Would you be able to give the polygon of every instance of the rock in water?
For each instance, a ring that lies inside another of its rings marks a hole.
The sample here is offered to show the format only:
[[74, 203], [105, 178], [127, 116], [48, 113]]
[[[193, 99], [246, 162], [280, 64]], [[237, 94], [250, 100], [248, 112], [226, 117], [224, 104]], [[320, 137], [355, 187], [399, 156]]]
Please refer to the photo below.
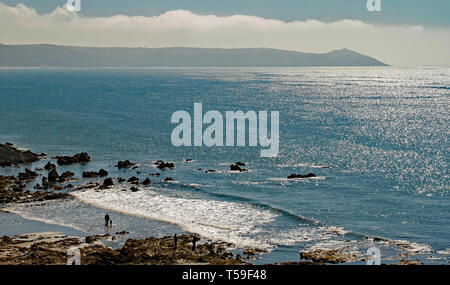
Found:
[[36, 154], [28, 150], [24, 151], [20, 150], [16, 148], [10, 144], [0, 144], [0, 166], [2, 167], [16, 165], [26, 163], [31, 163], [39, 160], [39, 156]]
[[90, 162], [90, 157], [87, 153], [83, 152], [85, 153], [80, 153], [73, 156], [72, 157], [68, 156], [60, 156], [54, 157], [59, 165], [67, 165], [71, 164], [78, 163], [84, 164]]
[[135, 184], [139, 184], [139, 180], [140, 181], [137, 177], [134, 176], [130, 178], [126, 181], [129, 183]]
[[236, 171], [243, 172], [247, 171], [247, 169], [241, 168], [239, 165], [235, 164], [231, 164], [230, 166], [230, 170], [232, 171]]
[[287, 177], [288, 179], [303, 178], [310, 178], [315, 177], [317, 176], [313, 173], [309, 173], [305, 175], [297, 174], [294, 173], [292, 174]]
[[57, 173], [56, 169], [52, 169], [49, 173], [48, 176], [48, 181], [52, 183], [58, 182], [57, 181], [59, 177], [58, 173]]
[[68, 180], [72, 179], [74, 175], [74, 173], [69, 171], [65, 171], [67, 172], [62, 173], [60, 177], [59, 178], [59, 183], [63, 183]]
[[151, 183], [150, 179], [148, 178], [147, 178], [141, 183], [144, 185], [150, 185]]
[[169, 162], [165, 162], [161, 160], [159, 160], [154, 163], [156, 166], [157, 164], [157, 168], [160, 169], [165, 169], [169, 168], [170, 169], [175, 167], [174, 164], [175, 163]]
[[49, 162], [45, 165], [44, 169], [48, 171], [53, 170], [51, 169], [56, 169], [56, 165], [50, 162]]
[[126, 160], [124, 161], [118, 161], [118, 164], [116, 165], [119, 169], [122, 168], [128, 168], [135, 165], [136, 164], [129, 161], [130, 160]]
[[111, 178], [106, 178], [104, 181], [103, 186], [107, 187], [109, 186], [113, 186], [114, 184], [113, 179]]

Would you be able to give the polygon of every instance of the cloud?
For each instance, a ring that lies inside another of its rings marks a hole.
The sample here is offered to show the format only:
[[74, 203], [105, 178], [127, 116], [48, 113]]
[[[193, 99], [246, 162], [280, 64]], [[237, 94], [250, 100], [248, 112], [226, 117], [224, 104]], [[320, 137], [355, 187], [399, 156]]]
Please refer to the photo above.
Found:
[[0, 43], [8, 44], [46, 43], [64, 45], [93, 46], [160, 47], [178, 46], [193, 47], [241, 48], [254, 47], [267, 47], [312, 52], [327, 52], [335, 49], [348, 48], [374, 57], [390, 64], [399, 65], [450, 65], [450, 28], [439, 28], [416, 26], [375, 26], [356, 20], [346, 19], [334, 22], [325, 22], [314, 20], [285, 22], [280, 20], [243, 15], [236, 15], [220, 17], [213, 15], [200, 15], [184, 10], [174, 10], [154, 17], [116, 15], [108, 17], [88, 17], [68, 11], [62, 6], [47, 14], [41, 14], [23, 4], [9, 6], [0, 2]]

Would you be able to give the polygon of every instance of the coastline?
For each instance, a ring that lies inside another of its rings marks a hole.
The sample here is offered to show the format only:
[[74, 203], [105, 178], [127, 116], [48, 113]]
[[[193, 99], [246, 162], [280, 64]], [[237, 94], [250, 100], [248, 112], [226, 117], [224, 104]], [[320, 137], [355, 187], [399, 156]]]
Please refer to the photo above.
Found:
[[[59, 175], [60, 165], [90, 163], [90, 157], [85, 152], [72, 156], [53, 157], [43, 168], [35, 168], [39, 173], [27, 169], [16, 176], [1, 176], [2, 188], [1, 194], [3, 205], [20, 205], [33, 208], [36, 202], [38, 206], [47, 203], [76, 200], [74, 203], [93, 205], [92, 208], [97, 208], [96, 216], [101, 216], [102, 207], [79, 199], [70, 193], [95, 193], [110, 196], [116, 193], [144, 193], [143, 185], [150, 184], [150, 180], [141, 181], [133, 176], [127, 180], [120, 177], [111, 178], [106, 170], [83, 172], [83, 177], [91, 179], [86, 183], [66, 184], [75, 181], [74, 174], [67, 171]], [[149, 230], [145, 236], [128, 236], [129, 229], [120, 224], [112, 230], [103, 232], [98, 223], [95, 230], [84, 230], [65, 224], [29, 216], [19, 211], [8, 211], [8, 207], [0, 209], [0, 228], [7, 224], [8, 231], [2, 232], [4, 239], [2, 248], [8, 252], [12, 251], [21, 235], [56, 233], [65, 237], [61, 240], [64, 246], [57, 251], [67, 250], [64, 240], [75, 236], [80, 242], [70, 241], [70, 245], [85, 246], [83, 239], [89, 238], [101, 243], [98, 249], [102, 256], [121, 254], [113, 251], [120, 251], [133, 240], [140, 245], [144, 243], [155, 251], [155, 244], [148, 245], [146, 240], [151, 239], [166, 244], [166, 251], [171, 247], [167, 245], [175, 233], [183, 237], [185, 246], [194, 239], [196, 233], [185, 228], [171, 228], [171, 231], [153, 232]], [[212, 264], [222, 263], [227, 264], [260, 264], [267, 259], [257, 260], [271, 251], [263, 248], [239, 245], [228, 242], [202, 237], [201, 243], [208, 251], [201, 253], [213, 257], [205, 262]], [[367, 261], [367, 257], [353, 253], [351, 248], [342, 247], [334, 249], [324, 247], [302, 252], [291, 260], [273, 261], [272, 264], [296, 264], [300, 265], [313, 264], [363, 264]], [[193, 252], [185, 263], [181, 259], [175, 262], [172, 257], [162, 260], [144, 259], [152, 264], [191, 264], [198, 259], [204, 263], [205, 258], [197, 255]], [[384, 262], [395, 264], [423, 264], [422, 260], [416, 260], [413, 254], [404, 253], [396, 258], [392, 258]], [[413, 244], [378, 238], [372, 238], [379, 242], [408, 249]], [[119, 161], [115, 167], [125, 170], [130, 169], [138, 169], [137, 164], [129, 161]], [[172, 162], [156, 161], [153, 166], [158, 170], [169, 169], [175, 167]], [[116, 209], [112, 209], [119, 221], [125, 220], [130, 213]], [[162, 224], [172, 223], [146, 217], [140, 217], [146, 220], [148, 224], [154, 223], [156, 228]], [[244, 163], [238, 162], [230, 166], [232, 170], [239, 172], [245, 172]], [[27, 183], [35, 180], [38, 176], [42, 176], [42, 186], [38, 183], [31, 190]], [[118, 259], [115, 264], [144, 264], [136, 260], [132, 261]], [[211, 249], [226, 245], [225, 256], [221, 254], [217, 255], [216, 249]], [[22, 260], [28, 262], [41, 264], [43, 260]], [[44, 245], [51, 249], [56, 245], [51, 241]], [[307, 179], [316, 177], [311, 173], [299, 179]], [[345, 232], [335, 230], [334, 234], [345, 236]], [[179, 254], [171, 251], [163, 253], [170, 256]], [[62, 261], [61, 256], [56, 260], [51, 261], [60, 264]], [[165, 177], [164, 182], [169, 183], [174, 181]], [[31, 152], [17, 148], [20, 152]], [[1, 265], [10, 261], [0, 261]], [[56, 160], [56, 164], [49, 162]], [[121, 188], [114, 188], [116, 184]], [[150, 230], [153, 225], [147, 226]], [[93, 263], [100, 262], [94, 259]]]

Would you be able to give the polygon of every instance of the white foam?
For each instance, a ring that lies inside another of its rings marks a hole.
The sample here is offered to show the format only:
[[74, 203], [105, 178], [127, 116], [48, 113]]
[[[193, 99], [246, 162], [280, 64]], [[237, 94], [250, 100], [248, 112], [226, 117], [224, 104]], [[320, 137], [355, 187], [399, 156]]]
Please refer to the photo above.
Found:
[[82, 202], [101, 208], [127, 214], [179, 225], [185, 230], [213, 240], [220, 240], [233, 243], [239, 246], [251, 246], [270, 247], [267, 242], [251, 237], [257, 232], [262, 231], [262, 227], [269, 224], [279, 215], [269, 210], [263, 210], [248, 204], [214, 200], [198, 199], [172, 195], [166, 193], [158, 192], [158, 189], [152, 187], [139, 192], [122, 191], [121, 187], [116, 187], [100, 191], [89, 189], [70, 193]]

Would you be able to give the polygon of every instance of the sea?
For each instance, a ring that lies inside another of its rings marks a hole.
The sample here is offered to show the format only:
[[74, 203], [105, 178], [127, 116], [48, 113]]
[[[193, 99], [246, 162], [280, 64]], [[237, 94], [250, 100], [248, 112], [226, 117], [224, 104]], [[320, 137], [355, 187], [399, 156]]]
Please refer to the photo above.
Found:
[[[59, 172], [70, 170], [76, 173], [75, 187], [96, 179], [81, 179], [81, 172], [106, 169], [111, 177], [150, 179], [152, 184], [132, 193], [127, 183], [118, 184], [104, 191], [66, 189], [72, 196], [67, 200], [1, 206], [3, 210], [40, 223], [63, 226], [88, 234], [104, 234], [103, 216], [109, 212], [117, 231], [128, 231], [126, 238], [138, 238], [183, 232], [198, 234], [203, 240], [231, 242], [238, 248], [255, 247], [268, 251], [251, 263], [264, 264], [286, 261], [299, 261], [299, 252], [316, 249], [344, 249], [359, 256], [367, 256], [370, 248], [379, 248], [383, 264], [405, 259], [417, 259], [426, 264], [448, 264], [450, 251], [449, 141], [450, 129], [450, 67], [395, 67], [245, 68], [69, 68], [0, 69], [0, 140], [37, 153], [47, 153], [48, 157], [31, 165], [0, 168], [0, 175], [14, 175], [26, 168], [41, 168], [55, 156], [87, 152], [91, 157], [91, 163], [57, 167]], [[223, 114], [229, 111], [279, 111], [279, 153], [277, 157], [260, 157], [260, 146], [173, 146], [170, 136], [176, 125], [171, 122], [172, 113], [182, 110], [194, 115], [194, 103], [202, 103], [203, 111], [216, 110]], [[174, 169], [158, 170], [153, 163], [159, 159], [175, 163]], [[115, 166], [120, 159], [137, 163], [138, 169], [119, 169]], [[230, 172], [230, 164], [239, 161], [245, 163], [246, 172]], [[316, 177], [305, 179], [286, 179], [292, 173], [303, 174], [314, 173]], [[0, 233], [14, 233], [14, 223], [0, 224]], [[41, 182], [39, 178], [28, 185], [29, 189]], [[149, 176], [158, 171], [161, 176]], [[174, 181], [164, 182], [170, 176]]]

